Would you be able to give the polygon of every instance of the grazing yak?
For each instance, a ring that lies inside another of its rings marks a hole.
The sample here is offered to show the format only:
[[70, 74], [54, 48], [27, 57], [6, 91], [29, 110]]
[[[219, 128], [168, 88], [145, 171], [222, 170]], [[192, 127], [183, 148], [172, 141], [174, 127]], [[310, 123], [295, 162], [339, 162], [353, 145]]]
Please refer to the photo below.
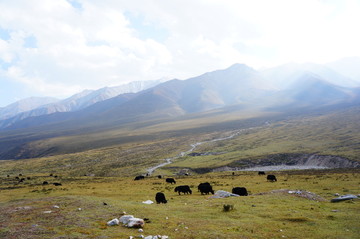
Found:
[[46, 185], [50, 184], [46, 181], [45, 181], [41, 184]]
[[160, 179], [163, 177], [160, 175], [157, 176], [159, 180]]
[[264, 171], [260, 171], [259, 170], [258, 175], [265, 175], [265, 172]]
[[200, 183], [198, 186], [198, 191], [200, 191], [202, 195], [203, 194], [207, 194], [211, 193], [214, 194], [214, 192], [211, 185], [209, 184], [211, 183], [206, 182], [204, 183]]
[[139, 176], [137, 176], [133, 179], [136, 180], [140, 180], [145, 179], [145, 177], [141, 175]]
[[62, 186], [62, 184], [60, 183], [55, 182], [55, 183], [52, 184], [55, 186]]
[[172, 183], [176, 184], [176, 180], [175, 182], [174, 178], [166, 178], [166, 182], [169, 183], [174, 184]]
[[273, 182], [277, 181], [276, 177], [274, 176], [276, 175], [268, 175], [267, 178], [267, 180]]
[[181, 192], [185, 194], [192, 194], [192, 191], [188, 185], [184, 185], [180, 186], [177, 186], [174, 191], [174, 192], [178, 192], [179, 194], [179, 196]]
[[160, 192], [156, 193], [155, 199], [157, 203], [158, 204], [162, 203], [166, 204], [167, 202], [166, 198], [165, 197], [164, 193]]
[[236, 187], [232, 189], [232, 193], [235, 194], [239, 195], [240, 196], [248, 196], [248, 193], [246, 188], [244, 187]]

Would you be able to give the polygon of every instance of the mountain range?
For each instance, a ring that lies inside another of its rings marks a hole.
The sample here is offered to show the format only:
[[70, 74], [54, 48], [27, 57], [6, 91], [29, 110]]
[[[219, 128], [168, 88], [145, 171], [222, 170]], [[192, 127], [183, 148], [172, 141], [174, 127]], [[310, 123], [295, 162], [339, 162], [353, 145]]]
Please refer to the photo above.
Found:
[[[17, 158], [19, 151], [23, 150], [22, 146], [36, 140], [54, 136], [98, 132], [136, 122], [140, 124], [156, 120], [167, 120], [201, 113], [223, 108], [228, 109], [232, 107], [239, 111], [243, 110], [256, 109], [263, 111], [281, 112], [298, 109], [312, 110], [327, 107], [340, 107], [358, 105], [360, 101], [360, 79], [349, 77], [334, 70], [336, 64], [334, 62], [332, 67], [313, 64], [289, 64], [269, 69], [258, 71], [243, 64], [235, 64], [226, 69], [218, 70], [185, 80], [173, 79], [162, 83], [158, 81], [133, 83], [125, 87], [108, 87], [93, 91], [84, 91], [67, 99], [53, 102], [53, 98], [47, 98], [42, 101], [48, 104], [37, 106], [34, 99], [28, 100], [30, 106], [19, 109], [20, 102], [1, 109], [0, 131], [3, 135], [0, 139], [0, 158]], [[29, 132], [26, 137], [18, 138], [23, 132]], [[351, 75], [356, 75], [353, 70]], [[14, 112], [11, 117], [9, 112]]]
[[59, 100], [51, 97], [33, 97], [21, 100], [14, 103], [3, 108], [0, 108], [0, 128], [5, 128], [13, 124], [26, 118], [52, 114], [58, 112], [72, 112], [80, 110], [94, 104], [114, 97], [121, 94], [138, 92], [156, 85], [162, 82], [164, 80], [155, 80], [151, 81], [138, 81], [115, 87], [106, 87], [96, 90], [85, 90], [70, 97], [63, 100]]

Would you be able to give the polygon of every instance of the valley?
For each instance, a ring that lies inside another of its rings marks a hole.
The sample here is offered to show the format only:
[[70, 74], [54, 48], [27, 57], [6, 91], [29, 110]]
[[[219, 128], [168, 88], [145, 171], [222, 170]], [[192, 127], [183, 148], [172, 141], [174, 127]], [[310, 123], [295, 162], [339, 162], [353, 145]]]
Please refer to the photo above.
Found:
[[[0, 238], [128, 238], [143, 235], [165, 235], [174, 238], [357, 238], [359, 233], [359, 199], [336, 203], [329, 202], [337, 195], [359, 195], [360, 141], [360, 95], [357, 88], [347, 88], [335, 86], [309, 74], [303, 75], [299, 78], [304, 84], [295, 83], [295, 88], [270, 93], [262, 87], [255, 89], [255, 95], [250, 97], [254, 81], [260, 80], [257, 73], [243, 65], [236, 65], [227, 69], [205, 74], [185, 81], [173, 80], [135, 94], [124, 94], [96, 103], [78, 111], [57, 113], [26, 118], [0, 131], [0, 208], [3, 212], [0, 218]], [[197, 184], [209, 181], [215, 190], [231, 191], [233, 187], [246, 187], [250, 195], [245, 197], [214, 198], [197, 192]], [[136, 229], [106, 225], [108, 221], [121, 216], [124, 211], [129, 214], [150, 220], [141, 232]], [[165, 193], [168, 204], [143, 204], [147, 200], [153, 200], [157, 192]], [[179, 195], [174, 191], [176, 185], [188, 185], [193, 194]], [[258, 175], [255, 169], [276, 175], [278, 182], [267, 182], [266, 176]], [[172, 186], [164, 181], [166, 177], [176, 178], [177, 184]], [[147, 175], [143, 180], [134, 180], [134, 176]], [[223, 77], [229, 78], [229, 85], [224, 84]], [[245, 78], [238, 82], [238, 73]], [[224, 91], [217, 91], [221, 85]], [[226, 213], [224, 206], [230, 209]]]

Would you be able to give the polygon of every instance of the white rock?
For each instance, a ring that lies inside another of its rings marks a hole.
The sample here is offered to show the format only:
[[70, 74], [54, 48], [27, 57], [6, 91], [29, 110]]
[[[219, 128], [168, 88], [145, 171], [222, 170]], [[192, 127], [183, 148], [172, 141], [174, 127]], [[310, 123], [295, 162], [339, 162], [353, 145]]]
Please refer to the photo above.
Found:
[[153, 236], [149, 235], [151, 236], [147, 236], [143, 239], [153, 239]]
[[142, 232], [143, 232], [143, 229], [140, 229], [137, 231]]
[[146, 201], [141, 202], [144, 204], [153, 204], [154, 202], [150, 200], [146, 200]]
[[57, 205], [52, 206], [55, 208], [61, 208]]
[[107, 222], [107, 225], [110, 226], [119, 225], [119, 221], [116, 217], [115, 219], [113, 219]]
[[134, 216], [132, 215], [123, 215], [125, 216], [121, 216], [119, 219], [120, 222], [124, 224], [127, 224], [128, 223], [130, 218], [134, 218]]
[[42, 213], [48, 214], [52, 213], [52, 211], [45, 211]]
[[130, 218], [127, 224], [125, 225], [128, 227], [137, 227], [135, 228], [143, 227], [145, 223], [143, 219], [137, 218]]

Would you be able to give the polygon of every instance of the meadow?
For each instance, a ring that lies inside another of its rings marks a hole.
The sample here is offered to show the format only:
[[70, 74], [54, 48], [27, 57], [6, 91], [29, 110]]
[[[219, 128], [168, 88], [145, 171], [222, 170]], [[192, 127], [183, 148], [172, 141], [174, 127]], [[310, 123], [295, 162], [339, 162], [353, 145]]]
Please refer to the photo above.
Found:
[[[360, 193], [360, 169], [297, 170], [273, 172], [278, 177], [278, 182], [271, 183], [255, 172], [236, 171], [234, 176], [231, 172], [210, 172], [214, 169], [224, 166], [236, 166], [259, 159], [271, 159], [270, 155], [283, 154], [317, 154], [337, 156], [360, 162], [360, 107], [349, 109], [293, 115], [247, 113], [243, 115], [230, 111], [226, 114], [205, 114], [172, 121], [126, 126], [105, 131], [64, 136], [38, 140], [26, 145], [34, 155], [44, 154], [35, 158], [0, 161], [0, 238], [127, 238], [141, 235], [167, 235], [171, 238], [331, 238], [360, 238], [360, 208], [358, 200], [330, 203], [331, 199], [339, 195]], [[246, 187], [251, 195], [244, 197], [210, 198], [197, 192], [197, 185], [203, 182], [210, 182], [215, 190], [230, 191], [235, 186]], [[201, 153], [211, 152], [213, 154], [193, 157], [188, 155], [174, 159], [173, 163], [156, 170], [154, 176], [138, 181], [133, 180], [136, 175], [145, 174], [147, 169], [163, 162], [165, 158], [173, 157], [189, 150], [191, 144], [205, 141], [194, 150]], [[125, 212], [140, 218], [148, 218], [151, 222], [145, 224], [144, 232], [121, 226], [107, 226], [106, 222], [114, 218], [118, 218]], [[164, 192], [168, 200], [167, 204], [142, 204], [147, 200], [155, 201], [156, 192]], [[194, 190], [192, 195], [179, 195], [173, 191], [177, 185], [188, 185]], [[159, 174], [177, 179], [176, 185], [168, 185], [164, 179], [156, 178]], [[223, 212], [224, 204], [233, 205], [234, 210]], [[226, 137], [239, 131], [235, 137], [217, 141], [212, 140]], [[190, 171], [190, 176], [178, 175], [184, 169]], [[53, 186], [53, 182], [60, 182], [63, 186]], [[288, 193], [297, 190], [302, 190], [300, 194]], [[26, 179], [20, 183], [16, 176]], [[42, 185], [47, 180], [50, 185]]]
[[[177, 185], [166, 183], [164, 178], [160, 179], [155, 176], [147, 177], [143, 180], [134, 181], [132, 177], [94, 177], [88, 176], [72, 177], [59, 173], [57, 178], [48, 174], [22, 175], [27, 179], [19, 184], [14, 175], [1, 177], [0, 210], [0, 238], [127, 238], [131, 236], [166, 235], [172, 238], [325, 238], [358, 238], [360, 231], [360, 211], [359, 200], [346, 201], [335, 203], [328, 202], [337, 194], [360, 194], [360, 169], [335, 169], [333, 170], [306, 170], [273, 172], [278, 178], [278, 182], [267, 182], [266, 177], [255, 172], [225, 172], [175, 177]], [[210, 182], [215, 190], [229, 191], [236, 186], [247, 187], [250, 196], [220, 198], [210, 198], [211, 195], [201, 195], [197, 190], [197, 185], [202, 182]], [[106, 222], [114, 218], [119, 218], [124, 212], [140, 218], [147, 218], [151, 221], [145, 225], [141, 233], [137, 229], [121, 226], [107, 226]], [[163, 191], [169, 203], [148, 205], [141, 202], [148, 200], [155, 201], [155, 193]], [[178, 195], [173, 189], [179, 185], [189, 185], [193, 191], [192, 195]], [[226, 204], [233, 205], [234, 209], [225, 213], [222, 207]], [[304, 194], [289, 193], [289, 191], [303, 190]], [[53, 186], [52, 182], [60, 182], [63, 186]], [[43, 181], [48, 181], [50, 185], [42, 185]]]

